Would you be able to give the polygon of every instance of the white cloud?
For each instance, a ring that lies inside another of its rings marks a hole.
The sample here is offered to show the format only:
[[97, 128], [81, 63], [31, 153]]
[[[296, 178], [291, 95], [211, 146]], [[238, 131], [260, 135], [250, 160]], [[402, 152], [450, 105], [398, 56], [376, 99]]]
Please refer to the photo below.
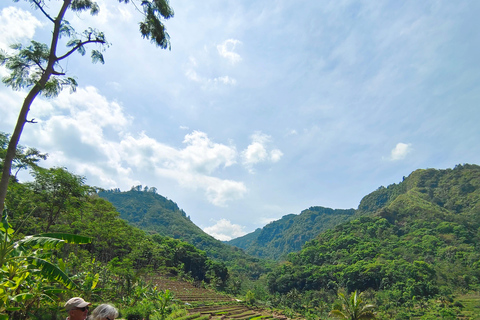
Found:
[[268, 152], [268, 145], [271, 140], [271, 136], [258, 132], [251, 136], [252, 142], [242, 153], [243, 163], [248, 169], [250, 173], [254, 173], [253, 166], [256, 164], [269, 161], [274, 163], [279, 161], [283, 155], [282, 151], [278, 149], [274, 149]]
[[280, 161], [281, 157], [283, 156], [283, 152], [282, 151], [278, 149], [275, 149], [270, 152], [270, 159], [272, 162], [276, 162]]
[[241, 182], [229, 180], [225, 180], [212, 176], [218, 168], [231, 166], [235, 163], [236, 153], [236, 148], [212, 142], [204, 132], [195, 131], [185, 136], [184, 142], [187, 146], [182, 149], [176, 149], [156, 141], [143, 133], [137, 138], [129, 136], [122, 141], [120, 147], [121, 157], [128, 164], [139, 170], [146, 170], [153, 173], [158, 177], [168, 178], [176, 181], [183, 187], [195, 190], [200, 189], [204, 190], [208, 201], [217, 206], [226, 206], [229, 201], [242, 198], [247, 191], [246, 186]]
[[232, 224], [229, 220], [225, 219], [220, 219], [215, 225], [208, 227], [204, 228], [204, 231], [212, 236], [217, 239], [223, 241], [227, 241], [245, 235], [246, 233], [243, 226], [235, 224]]
[[206, 194], [209, 201], [215, 205], [219, 206], [224, 207], [228, 201], [236, 200], [243, 197], [247, 191], [246, 186], [242, 182], [238, 182], [229, 180], [222, 180], [214, 178], [212, 183], [208, 185]]
[[[116, 187], [127, 188], [132, 185], [142, 183], [137, 180], [144, 175], [153, 176], [157, 179], [174, 181], [183, 188], [203, 191], [208, 201], [217, 206], [226, 206], [230, 201], [242, 198], [248, 190], [243, 182], [215, 177], [217, 171], [234, 165], [238, 156], [235, 146], [218, 143], [211, 140], [205, 132], [194, 131], [184, 136], [184, 148], [175, 148], [160, 142], [144, 133], [136, 134], [129, 133], [130, 125], [133, 119], [124, 113], [123, 107], [116, 102], [109, 101], [93, 87], [77, 88], [77, 93], [62, 92], [54, 101], [37, 98], [35, 107], [30, 114], [40, 122], [25, 131], [22, 137], [26, 145], [33, 145], [50, 155], [47, 164], [53, 166], [64, 166], [68, 164], [68, 168], [78, 174], [93, 176], [98, 186], [106, 188]], [[0, 91], [0, 96], [5, 94]]]
[[288, 136], [293, 135], [298, 135], [298, 133], [295, 129], [291, 129], [286, 135]]
[[210, 174], [220, 166], [228, 167], [235, 163], [236, 152], [235, 148], [213, 142], [208, 138], [207, 134], [199, 131], [195, 131], [192, 133], [186, 135], [183, 143], [187, 144], [186, 148], [180, 151], [180, 157], [182, 160], [182, 165], [187, 170], [196, 172]]
[[235, 85], [236, 83], [236, 79], [232, 78], [228, 76], [223, 76], [214, 79], [214, 82], [220, 82], [224, 84]]
[[390, 160], [394, 161], [399, 160], [401, 160], [405, 158], [407, 154], [411, 151], [411, 144], [399, 143], [398, 143], [395, 148], [391, 151]]
[[209, 78], [200, 76], [194, 69], [190, 68], [190, 69], [186, 70], [185, 75], [188, 79], [194, 82], [201, 84], [203, 89], [214, 88], [215, 88], [217, 84], [230, 85], [232, 86], [237, 84], [237, 80], [228, 76], [222, 76], [214, 78]]
[[27, 39], [31, 39], [35, 33], [36, 28], [41, 27], [43, 24], [28, 12], [15, 7], [6, 7], [0, 13], [0, 48], [5, 50], [12, 44]]
[[265, 161], [268, 155], [266, 149], [262, 143], [258, 142], [252, 142], [242, 153], [244, 160], [244, 164], [248, 165], [252, 165], [261, 162]]
[[217, 48], [219, 55], [228, 60], [233, 64], [235, 64], [241, 61], [242, 59], [240, 55], [234, 51], [237, 44], [241, 44], [241, 41], [234, 39], [229, 39], [218, 45], [217, 44]]

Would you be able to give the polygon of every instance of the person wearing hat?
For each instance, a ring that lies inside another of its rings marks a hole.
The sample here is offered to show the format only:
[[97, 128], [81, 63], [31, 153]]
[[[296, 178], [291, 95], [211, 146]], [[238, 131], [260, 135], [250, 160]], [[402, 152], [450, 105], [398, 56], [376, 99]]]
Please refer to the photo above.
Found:
[[90, 304], [92, 303], [87, 302], [83, 299], [79, 297], [74, 297], [67, 301], [64, 306], [69, 316], [65, 319], [68, 320], [84, 320], [87, 318], [88, 312], [88, 306], [92, 305]]

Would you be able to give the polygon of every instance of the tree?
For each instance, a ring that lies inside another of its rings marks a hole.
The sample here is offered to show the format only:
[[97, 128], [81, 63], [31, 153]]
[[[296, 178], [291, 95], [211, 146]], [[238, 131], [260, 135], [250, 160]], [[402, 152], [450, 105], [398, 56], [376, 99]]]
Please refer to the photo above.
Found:
[[[52, 36], [50, 46], [32, 40], [30, 45], [26, 46], [19, 44], [12, 45], [15, 54], [0, 53], [0, 65], [5, 65], [11, 73], [2, 80], [5, 84], [15, 90], [30, 88], [21, 108], [14, 131], [10, 139], [3, 164], [3, 169], [0, 184], [0, 213], [3, 212], [12, 165], [23, 129], [26, 123], [34, 123], [34, 119], [28, 120], [27, 116], [34, 100], [39, 94], [48, 97], [56, 97], [64, 87], [70, 87], [73, 92], [78, 84], [73, 77], [68, 77], [60, 64], [75, 51], [83, 55], [86, 53], [86, 46], [97, 45], [98, 49], [91, 49], [92, 63], [104, 62], [102, 53], [107, 43], [104, 33], [90, 27], [82, 33], [78, 33], [64, 17], [68, 10], [78, 13], [89, 10], [91, 15], [96, 15], [99, 10], [98, 4], [93, 0], [62, 0], [59, 10], [55, 18], [49, 11], [48, 0], [24, 0], [31, 3], [34, 8], [40, 10], [43, 14], [53, 25]], [[141, 0], [139, 6], [132, 0], [135, 7], [143, 16], [143, 20], [139, 24], [140, 32], [143, 38], [149, 39], [156, 45], [163, 49], [170, 48], [170, 40], [162, 20], [173, 17], [173, 11], [169, 5], [168, 0]], [[69, 38], [65, 53], [58, 53], [58, 44], [61, 37]], [[117, 0], [121, 3], [129, 3], [131, 0]], [[16, 3], [20, 0], [12, 0]]]
[[350, 297], [346, 297], [341, 291], [338, 295], [342, 303], [341, 309], [335, 309], [331, 311], [329, 315], [335, 318], [352, 320], [375, 319], [375, 315], [372, 310], [375, 306], [368, 304], [366, 305], [361, 298], [362, 294], [356, 291], [351, 293]]

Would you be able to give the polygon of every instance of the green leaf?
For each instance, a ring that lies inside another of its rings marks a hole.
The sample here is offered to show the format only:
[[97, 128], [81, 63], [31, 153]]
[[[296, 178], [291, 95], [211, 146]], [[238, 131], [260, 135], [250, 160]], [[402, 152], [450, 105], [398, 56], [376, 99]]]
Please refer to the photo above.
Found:
[[59, 244], [64, 244], [65, 240], [49, 237], [26, 236], [26, 237], [16, 242], [16, 247], [24, 248], [25, 247], [35, 248], [50, 249], [56, 248]]
[[23, 294], [18, 294], [10, 299], [16, 302], [21, 302], [26, 300], [31, 299], [35, 296], [34, 295], [30, 293], [21, 293]]
[[45, 234], [41, 234], [34, 236], [37, 237], [46, 237], [53, 238], [61, 240], [63, 240], [67, 243], [74, 244], [87, 244], [91, 243], [92, 239], [89, 237], [72, 234], [64, 233], [43, 233]]
[[41, 269], [41, 275], [45, 278], [51, 280], [56, 281], [62, 284], [69, 289], [75, 289], [77, 286], [64, 272], [55, 265], [45, 260], [33, 257], [25, 257], [31, 264], [36, 266]]
[[95, 289], [95, 288], [97, 285], [99, 281], [99, 273], [96, 273], [92, 282], [91, 290]]
[[92, 50], [91, 55], [92, 58], [92, 62], [95, 63], [99, 62], [103, 64], [104, 64], [104, 60], [103, 55], [100, 51], [96, 50]]

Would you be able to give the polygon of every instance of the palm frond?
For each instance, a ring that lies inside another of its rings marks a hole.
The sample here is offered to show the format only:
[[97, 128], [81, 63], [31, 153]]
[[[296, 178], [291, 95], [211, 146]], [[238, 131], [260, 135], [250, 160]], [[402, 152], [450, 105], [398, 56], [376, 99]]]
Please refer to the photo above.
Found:
[[329, 316], [336, 318], [343, 319], [349, 319], [348, 315], [344, 314], [342, 311], [338, 310], [332, 310], [331, 312], [330, 310]]

